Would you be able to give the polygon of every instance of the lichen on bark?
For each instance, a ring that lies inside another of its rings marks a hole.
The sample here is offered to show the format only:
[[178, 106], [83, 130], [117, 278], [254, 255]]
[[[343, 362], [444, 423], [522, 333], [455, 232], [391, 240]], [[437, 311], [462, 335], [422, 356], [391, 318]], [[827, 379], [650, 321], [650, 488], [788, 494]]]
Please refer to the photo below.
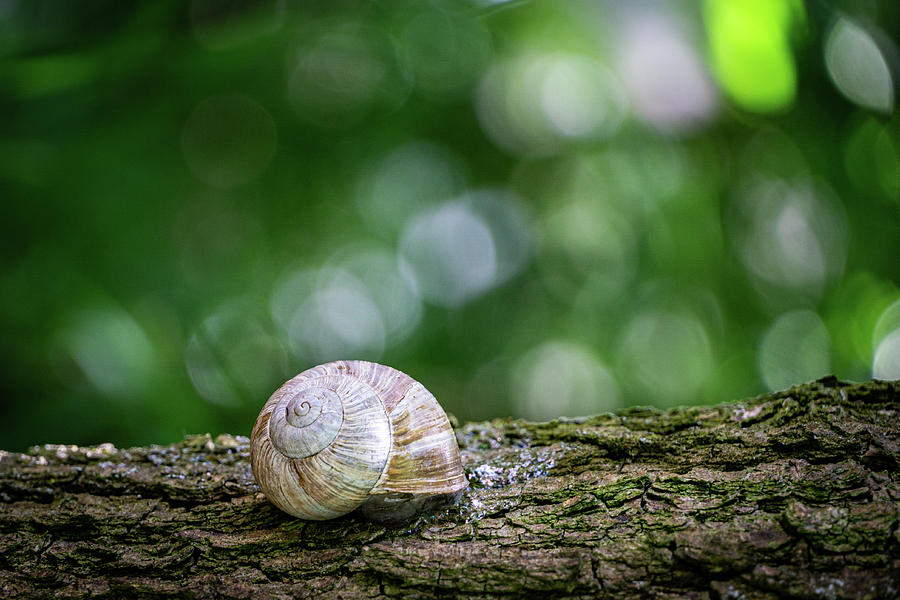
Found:
[[48, 445], [20, 453], [0, 452], [0, 594], [6, 597], [181, 597], [186, 598], [409, 597], [698, 598], [900, 598], [900, 489], [897, 482], [900, 448], [900, 382], [849, 384], [829, 378], [781, 392], [729, 404], [660, 411], [638, 407], [613, 415], [539, 423], [503, 420], [465, 425], [457, 431], [470, 488], [457, 506], [392, 528], [370, 522], [354, 514], [333, 521], [304, 523], [279, 512], [260, 495], [250, 472], [246, 437], [192, 435], [177, 444], [126, 449]]

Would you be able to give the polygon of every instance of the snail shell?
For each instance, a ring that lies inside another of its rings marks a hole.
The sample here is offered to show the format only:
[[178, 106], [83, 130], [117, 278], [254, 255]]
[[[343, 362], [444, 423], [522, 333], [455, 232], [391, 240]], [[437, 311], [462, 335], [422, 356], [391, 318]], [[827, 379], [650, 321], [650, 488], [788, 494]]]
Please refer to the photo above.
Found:
[[453, 500], [467, 487], [456, 440], [448, 418], [432, 394], [414, 379], [391, 367], [363, 361], [336, 361], [309, 369], [292, 378], [273, 393], [258, 416], [251, 435], [251, 467], [257, 483], [268, 499], [280, 509], [302, 519], [321, 520], [338, 517], [362, 506], [365, 515], [382, 521], [406, 518], [427, 504]]

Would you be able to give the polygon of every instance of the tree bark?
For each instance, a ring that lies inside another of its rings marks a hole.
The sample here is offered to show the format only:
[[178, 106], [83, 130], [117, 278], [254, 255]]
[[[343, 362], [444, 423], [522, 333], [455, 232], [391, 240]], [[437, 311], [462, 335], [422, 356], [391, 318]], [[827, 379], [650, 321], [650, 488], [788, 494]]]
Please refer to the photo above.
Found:
[[0, 452], [0, 593], [6, 597], [122, 598], [464, 597], [643, 598], [900, 598], [900, 485], [898, 481], [900, 382], [843, 383], [829, 378], [781, 392], [730, 404], [659, 411], [639, 407], [586, 419], [533, 423], [505, 419], [466, 425], [457, 431], [470, 487], [458, 505], [394, 528], [365, 521], [356, 514], [328, 522], [303, 522], [279, 512], [258, 492], [249, 467], [246, 437], [193, 435], [174, 445], [118, 449], [109, 444], [87, 448], [59, 445], [36, 446], [24, 454]]

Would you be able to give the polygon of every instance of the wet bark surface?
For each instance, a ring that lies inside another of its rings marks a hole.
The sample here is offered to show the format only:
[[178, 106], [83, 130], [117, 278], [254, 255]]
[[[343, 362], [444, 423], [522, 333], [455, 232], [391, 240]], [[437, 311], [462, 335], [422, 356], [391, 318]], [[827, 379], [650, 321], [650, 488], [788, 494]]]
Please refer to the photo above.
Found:
[[194, 435], [174, 445], [129, 448], [46, 445], [23, 454], [0, 452], [0, 595], [5, 597], [196, 598], [416, 597], [675, 598], [900, 598], [900, 484], [900, 382], [852, 384], [826, 379], [778, 393], [716, 406], [670, 410], [630, 409], [617, 414], [539, 424], [508, 420], [469, 424], [457, 430], [470, 487], [456, 506], [391, 528], [351, 515], [328, 522], [303, 522], [279, 512], [260, 495], [250, 472], [246, 437]]

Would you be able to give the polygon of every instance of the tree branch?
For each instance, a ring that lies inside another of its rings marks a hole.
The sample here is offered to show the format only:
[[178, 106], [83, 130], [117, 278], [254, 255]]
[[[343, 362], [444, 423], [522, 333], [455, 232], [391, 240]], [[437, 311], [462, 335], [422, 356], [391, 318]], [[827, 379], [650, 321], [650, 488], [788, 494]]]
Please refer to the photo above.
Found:
[[393, 529], [351, 516], [328, 522], [303, 522], [279, 512], [260, 495], [250, 472], [246, 437], [195, 435], [173, 445], [126, 449], [48, 445], [21, 454], [0, 452], [0, 590], [4, 597], [166, 597], [203, 598], [322, 597], [511, 597], [540, 594], [545, 597], [876, 598], [900, 597], [900, 491], [897, 481], [900, 446], [900, 382], [846, 384], [831, 378], [738, 403], [664, 411], [636, 408], [614, 415], [538, 424], [507, 420], [465, 425], [457, 434], [471, 487], [457, 506]]

